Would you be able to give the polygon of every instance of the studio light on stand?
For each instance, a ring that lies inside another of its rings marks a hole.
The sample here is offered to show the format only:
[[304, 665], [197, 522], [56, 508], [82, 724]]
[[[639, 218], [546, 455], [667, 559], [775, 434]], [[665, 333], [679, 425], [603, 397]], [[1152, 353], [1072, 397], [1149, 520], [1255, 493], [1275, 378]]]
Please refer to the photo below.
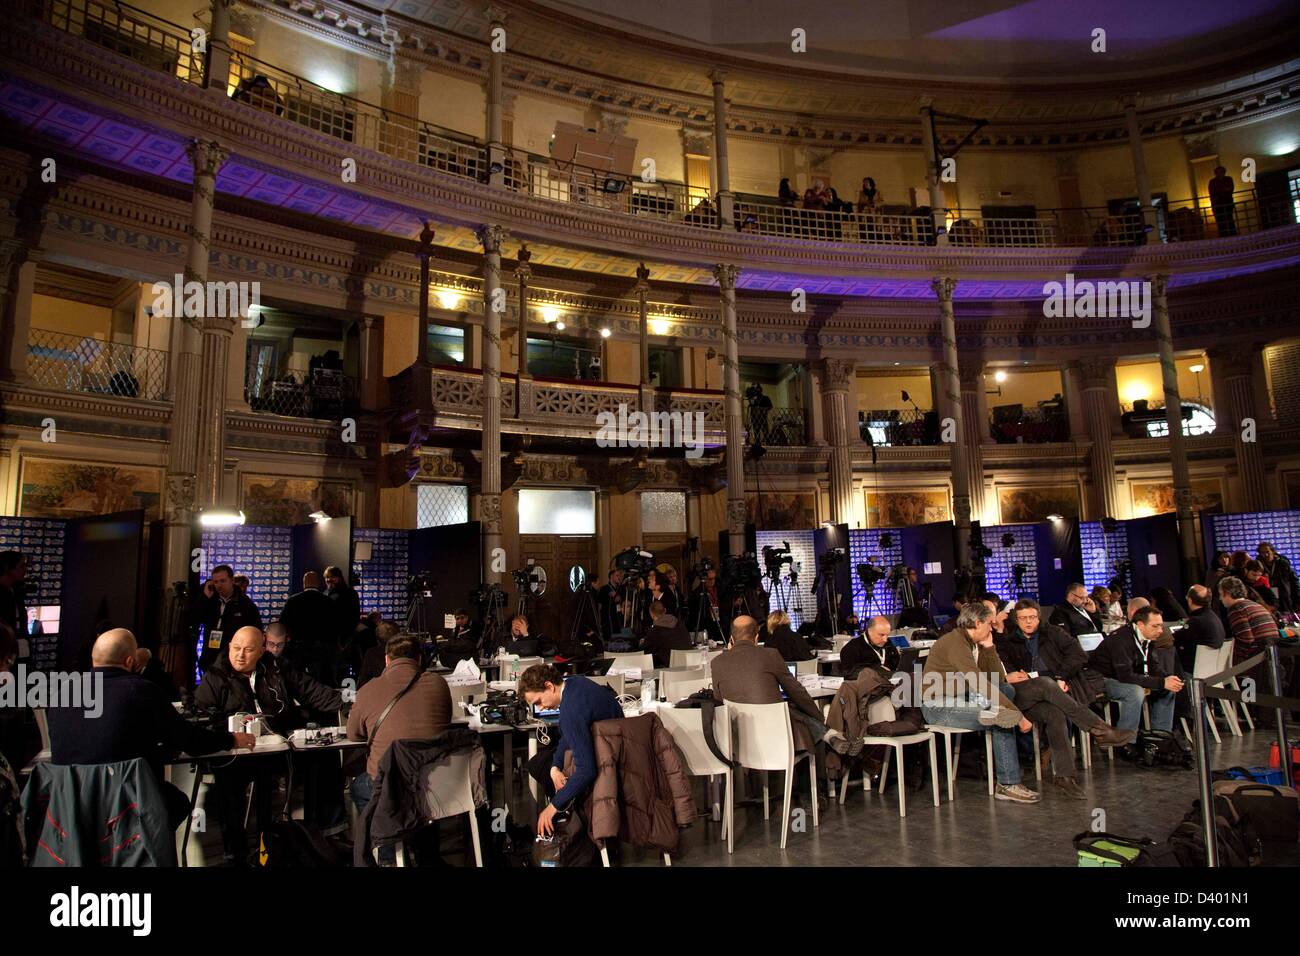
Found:
[[245, 517], [244, 512], [234, 509], [219, 507], [202, 509], [199, 514], [199, 522], [202, 527], [213, 528], [237, 526], [245, 524]]

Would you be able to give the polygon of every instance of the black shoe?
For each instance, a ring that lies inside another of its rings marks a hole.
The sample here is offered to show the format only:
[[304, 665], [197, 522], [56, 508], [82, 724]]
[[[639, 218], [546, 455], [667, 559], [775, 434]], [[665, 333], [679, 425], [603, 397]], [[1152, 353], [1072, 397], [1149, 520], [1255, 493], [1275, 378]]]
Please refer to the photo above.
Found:
[[1062, 795], [1074, 799], [1081, 800], [1088, 799], [1085, 791], [1081, 788], [1073, 777], [1056, 777], [1053, 781], [1054, 789]]

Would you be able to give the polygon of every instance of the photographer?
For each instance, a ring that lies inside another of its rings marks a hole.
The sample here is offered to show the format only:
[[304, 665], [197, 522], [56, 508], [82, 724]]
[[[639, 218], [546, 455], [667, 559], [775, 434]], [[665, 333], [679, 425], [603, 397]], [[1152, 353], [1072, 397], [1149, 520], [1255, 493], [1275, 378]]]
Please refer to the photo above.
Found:
[[687, 626], [689, 630], [696, 631], [703, 630], [712, 642], [721, 643], [723, 639], [719, 623], [718, 606], [718, 590], [717, 571], [711, 566], [692, 579], [691, 585]]
[[750, 426], [750, 444], [755, 445], [768, 444], [768, 420], [772, 405], [772, 401], [763, 391], [762, 386], [758, 383], [753, 383], [745, 391], [748, 406]]

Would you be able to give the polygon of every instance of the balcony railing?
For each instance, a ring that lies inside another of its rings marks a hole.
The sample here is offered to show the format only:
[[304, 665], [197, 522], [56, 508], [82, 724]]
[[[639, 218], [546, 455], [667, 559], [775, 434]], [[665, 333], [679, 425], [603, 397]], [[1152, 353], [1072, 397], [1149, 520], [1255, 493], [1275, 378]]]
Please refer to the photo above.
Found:
[[938, 414], [914, 409], [876, 409], [867, 413], [859, 420], [859, 429], [862, 440], [877, 446], [902, 446], [935, 445], [940, 441]]
[[355, 379], [334, 369], [315, 369], [306, 373], [291, 370], [263, 382], [258, 386], [246, 386], [244, 396], [252, 411], [291, 417], [338, 420], [356, 411], [358, 404], [357, 384]]
[[[968, 209], [946, 209], [948, 241], [954, 246], [1023, 248], [1140, 245], [1161, 240], [1180, 242], [1247, 234], [1300, 221], [1299, 201], [1287, 195], [1263, 197], [1251, 190], [1237, 192], [1233, 203], [1215, 205], [1205, 196], [1159, 204], [1149, 225], [1139, 209], [1073, 208], [1039, 210], [1031, 217], [1003, 218]], [[480, 183], [488, 180], [488, 153], [484, 142], [328, 89], [242, 52], [233, 51], [232, 59], [233, 99], [337, 139]], [[554, 202], [576, 203], [623, 214], [711, 229], [722, 227], [714, 199], [706, 190], [671, 181], [643, 182], [639, 177], [593, 169], [516, 150], [507, 150], [503, 171], [505, 188]], [[195, 52], [187, 29], [117, 0], [18, 0], [19, 8], [57, 28], [192, 84], [204, 83], [204, 56]], [[877, 211], [830, 211], [780, 204], [775, 197], [745, 195], [735, 203], [736, 230], [785, 239], [895, 246], [935, 246], [935, 230], [929, 210], [886, 206]]]
[[96, 0], [19, 0], [19, 9], [29, 15], [36, 16], [58, 29], [87, 40], [152, 69], [172, 75], [185, 82], [202, 85], [204, 78], [204, 55], [194, 52], [193, 38], [183, 27], [125, 3]]
[[765, 409], [757, 408], [750, 408], [747, 413], [749, 426], [748, 437], [749, 442], [771, 447], [800, 446], [806, 444], [806, 420], [805, 411], [800, 408], [774, 408]]
[[1018, 415], [995, 415], [990, 422], [990, 435], [997, 444], [1038, 444], [1069, 441], [1069, 428], [1068, 419], [1063, 410], [1057, 409], [1034, 408], [1025, 410]]
[[30, 329], [27, 353], [27, 370], [34, 384], [41, 387], [65, 391], [97, 393], [126, 398], [165, 400], [168, 386], [168, 353], [162, 350], [117, 343], [43, 329]]

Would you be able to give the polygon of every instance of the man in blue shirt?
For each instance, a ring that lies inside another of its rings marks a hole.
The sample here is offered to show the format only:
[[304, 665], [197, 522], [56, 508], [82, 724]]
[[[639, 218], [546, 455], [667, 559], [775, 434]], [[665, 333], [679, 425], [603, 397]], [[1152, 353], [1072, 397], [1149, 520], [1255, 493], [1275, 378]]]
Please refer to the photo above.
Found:
[[[559, 709], [561, 738], [550, 761], [549, 779], [535, 777], [551, 797], [550, 802], [538, 817], [537, 833], [547, 837], [553, 830], [552, 820], [558, 811], [586, 792], [595, 782], [597, 774], [592, 725], [600, 720], [621, 719], [624, 715], [615, 695], [606, 687], [579, 675], [564, 679], [552, 665], [538, 664], [527, 669], [519, 678], [519, 691], [527, 703], [545, 710]], [[573, 772], [566, 778], [562, 771], [566, 755], [571, 752], [573, 756]]]

